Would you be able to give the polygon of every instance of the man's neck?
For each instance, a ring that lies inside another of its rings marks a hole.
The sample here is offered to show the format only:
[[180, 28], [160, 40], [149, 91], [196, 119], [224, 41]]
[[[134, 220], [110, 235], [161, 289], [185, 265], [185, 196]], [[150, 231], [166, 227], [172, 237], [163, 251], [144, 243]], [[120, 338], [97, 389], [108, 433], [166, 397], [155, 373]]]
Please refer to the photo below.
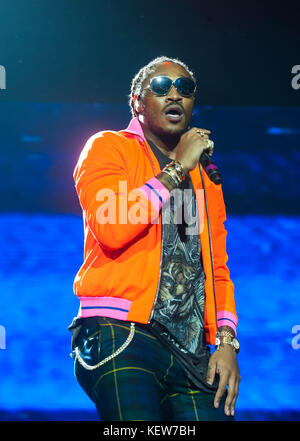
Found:
[[152, 141], [159, 150], [165, 155], [171, 159], [176, 159], [176, 155], [177, 147], [180, 139], [180, 135], [173, 138], [163, 139], [159, 137], [149, 130], [148, 128], [141, 124], [143, 129], [144, 134], [147, 140], [148, 140]]

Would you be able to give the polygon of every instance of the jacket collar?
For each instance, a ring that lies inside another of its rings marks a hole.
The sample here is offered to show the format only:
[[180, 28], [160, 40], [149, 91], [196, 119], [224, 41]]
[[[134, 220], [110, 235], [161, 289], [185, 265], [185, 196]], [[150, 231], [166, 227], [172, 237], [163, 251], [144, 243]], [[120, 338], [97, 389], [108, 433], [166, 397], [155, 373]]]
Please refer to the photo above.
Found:
[[133, 117], [128, 126], [124, 131], [138, 135], [144, 140], [146, 140], [142, 127], [137, 117]]

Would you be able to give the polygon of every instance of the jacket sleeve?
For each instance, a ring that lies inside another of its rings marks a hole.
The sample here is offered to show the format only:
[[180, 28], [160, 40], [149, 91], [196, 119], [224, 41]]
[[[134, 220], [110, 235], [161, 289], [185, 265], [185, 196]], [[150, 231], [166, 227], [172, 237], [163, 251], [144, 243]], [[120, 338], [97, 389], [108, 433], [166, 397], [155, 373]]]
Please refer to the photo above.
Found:
[[215, 187], [218, 194], [217, 215], [215, 219], [214, 233], [213, 252], [214, 269], [215, 279], [215, 286], [217, 309], [217, 327], [228, 326], [232, 328], [236, 335], [236, 328], [238, 320], [235, 306], [234, 289], [234, 285], [230, 278], [230, 273], [227, 265], [228, 257], [226, 246], [226, 242], [227, 232], [223, 223], [226, 221], [226, 211], [221, 184], [220, 186]]
[[88, 227], [101, 246], [110, 250], [117, 250], [125, 246], [139, 236], [153, 223], [157, 223], [162, 205], [170, 196], [169, 192], [156, 178], [152, 178], [137, 189], [130, 186], [129, 172], [136, 164], [129, 164], [126, 155], [126, 149], [119, 136], [116, 132], [100, 132], [89, 139], [81, 153], [73, 174], [76, 190]]

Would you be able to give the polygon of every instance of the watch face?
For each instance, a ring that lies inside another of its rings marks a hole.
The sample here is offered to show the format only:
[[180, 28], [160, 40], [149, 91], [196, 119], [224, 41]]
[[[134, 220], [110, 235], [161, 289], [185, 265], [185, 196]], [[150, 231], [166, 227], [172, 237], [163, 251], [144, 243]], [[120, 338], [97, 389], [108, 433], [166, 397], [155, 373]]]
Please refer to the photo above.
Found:
[[238, 350], [240, 347], [240, 345], [237, 339], [235, 338], [232, 339], [232, 344], [235, 349]]

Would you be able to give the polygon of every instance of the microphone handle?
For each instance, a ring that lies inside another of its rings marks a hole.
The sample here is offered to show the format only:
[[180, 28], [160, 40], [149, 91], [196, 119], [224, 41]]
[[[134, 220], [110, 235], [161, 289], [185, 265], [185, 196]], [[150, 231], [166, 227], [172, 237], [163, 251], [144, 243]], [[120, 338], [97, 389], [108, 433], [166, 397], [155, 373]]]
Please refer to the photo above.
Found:
[[211, 162], [210, 157], [205, 151], [201, 154], [199, 161], [203, 167], [212, 182], [213, 182], [217, 185], [219, 185], [222, 183], [222, 179], [221, 174], [218, 167], [213, 163]]

